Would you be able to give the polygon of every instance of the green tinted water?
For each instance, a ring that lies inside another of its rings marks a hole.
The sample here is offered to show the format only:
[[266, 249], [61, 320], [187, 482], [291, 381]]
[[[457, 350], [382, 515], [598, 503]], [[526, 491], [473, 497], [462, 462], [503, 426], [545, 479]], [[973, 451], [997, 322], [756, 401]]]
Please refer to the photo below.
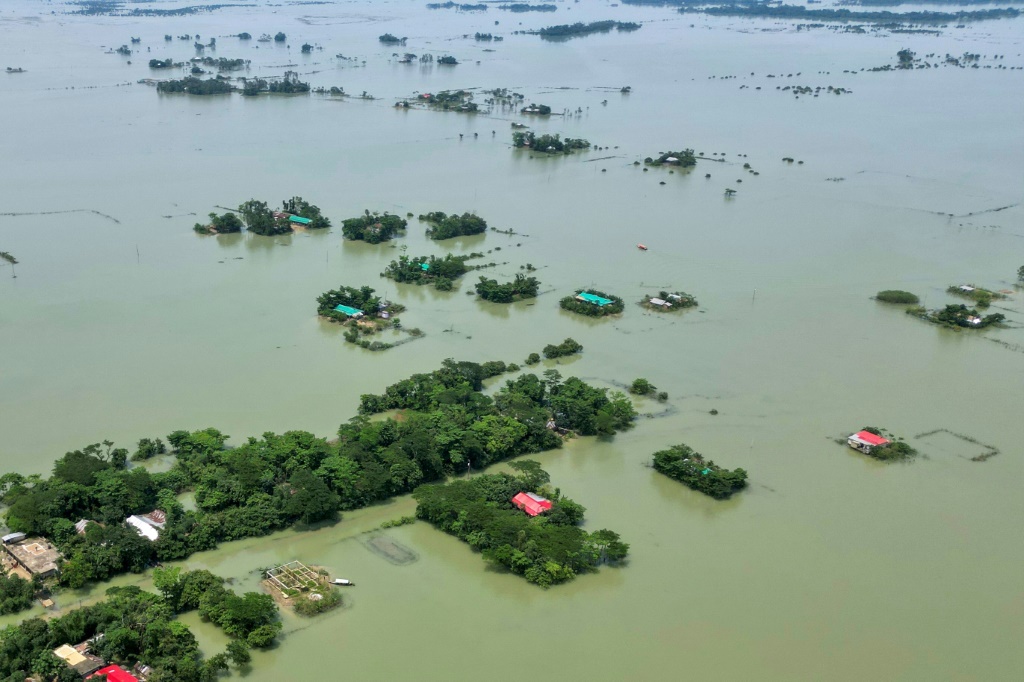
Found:
[[[269, 430], [307, 429], [327, 437], [355, 411], [359, 396], [450, 358], [516, 361], [570, 335], [585, 346], [584, 355], [556, 367], [608, 387], [644, 376], [670, 394], [670, 412], [606, 443], [585, 439], [539, 458], [562, 490], [588, 507], [588, 528], [613, 527], [633, 546], [630, 563], [546, 592], [490, 570], [465, 545], [422, 524], [386, 531], [420, 558], [398, 567], [366, 549], [362, 533], [414, 509], [411, 499], [348, 514], [335, 527], [235, 543], [189, 560], [255, 589], [259, 568], [297, 558], [356, 581], [349, 608], [310, 622], [288, 616], [281, 646], [255, 658], [251, 679], [512, 679], [523, 667], [570, 680], [677, 679], [1017, 679], [1023, 669], [1024, 598], [1020, 445], [1024, 374], [1021, 294], [999, 305], [1012, 327], [973, 335], [942, 331], [869, 300], [881, 288], [908, 288], [938, 307], [952, 282], [1006, 289], [1023, 260], [1023, 72], [956, 69], [853, 75], [841, 71], [890, 63], [902, 46], [924, 53], [1006, 53], [1006, 65], [1020, 65], [1021, 21], [990, 23], [933, 36], [876, 37], [782, 30], [785, 24], [677, 17], [669, 10], [562, 4], [553, 15], [433, 12], [411, 2], [250, 8], [165, 20], [38, 15], [38, 4], [19, 0], [0, 7], [3, 63], [28, 72], [0, 76], [4, 126], [0, 213], [79, 212], [0, 217], [0, 246], [22, 262], [0, 270], [0, 452], [4, 469], [43, 473], [63, 451], [105, 438], [127, 443], [180, 428], [219, 427], [237, 440]], [[494, 225], [521, 233], [430, 244], [417, 221], [392, 245], [343, 244], [339, 230], [280, 238], [195, 236], [190, 226], [208, 212], [256, 196], [274, 203], [299, 193], [336, 222], [368, 209], [397, 212], [476, 211]], [[192, 41], [163, 42], [162, 35], [218, 36], [218, 56], [252, 58], [251, 74], [278, 75], [288, 63], [314, 84], [370, 92], [380, 100], [161, 96], [144, 84], [149, 57], [193, 57]], [[511, 87], [556, 110], [583, 108], [582, 116], [528, 123], [612, 148], [566, 158], [534, 159], [509, 149], [511, 114], [475, 117], [391, 108], [413, 92], [459, 87]], [[393, 284], [377, 275], [408, 244], [408, 254], [486, 251], [499, 281], [533, 263], [546, 292], [534, 302], [499, 307], [468, 296], [475, 274], [450, 293]], [[369, 284], [410, 308], [401, 319], [427, 336], [379, 355], [356, 349], [314, 315], [317, 294], [340, 285]], [[705, 499], [643, 467], [653, 451], [679, 441], [751, 474], [752, 488], [726, 504]], [[832, 441], [868, 423], [908, 437], [926, 456], [910, 465], [881, 466]], [[551, 44], [510, 30], [578, 20], [650, 19], [641, 31]], [[617, 294], [630, 302], [620, 320], [584, 321], [556, 308], [562, 293], [583, 286]], [[635, 168], [632, 161], [682, 147], [727, 154], [725, 164], [702, 161], [692, 174]], [[631, 304], [658, 289], [684, 289], [700, 299], [701, 309], [665, 318]], [[388, 56], [403, 51], [457, 55], [458, 67], [397, 65]], [[847, 87], [852, 95], [793, 98], [774, 89], [789, 84]], [[944, 427], [1002, 451], [986, 463], [970, 462], [978, 447], [947, 434], [912, 438]], [[292, 50], [224, 36], [286, 30]], [[143, 37], [132, 65], [103, 49]], [[375, 38], [386, 31], [411, 37], [406, 48], [384, 49]], [[502, 43], [476, 44], [459, 36], [479, 30], [504, 33]], [[216, 651], [218, 632], [202, 630], [202, 645]], [[304, 41], [325, 45], [322, 53], [297, 54]], [[640, 401], [640, 412], [661, 413], [663, 405]]]

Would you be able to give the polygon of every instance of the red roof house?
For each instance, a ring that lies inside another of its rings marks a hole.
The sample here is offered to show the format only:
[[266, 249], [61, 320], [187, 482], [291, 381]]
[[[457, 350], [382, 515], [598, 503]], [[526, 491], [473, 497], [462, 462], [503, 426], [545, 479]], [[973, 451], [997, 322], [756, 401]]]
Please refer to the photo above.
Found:
[[549, 510], [553, 507], [550, 500], [539, 496], [533, 493], [524, 492], [520, 492], [511, 499], [515, 506], [524, 511], [531, 516], [536, 516]]
[[105, 675], [108, 682], [138, 682], [137, 678], [119, 666], [111, 665], [97, 671], [87, 679], [92, 679], [101, 675]]
[[885, 438], [868, 431], [862, 430], [848, 437], [848, 444], [853, 448], [866, 453], [875, 447], [879, 447], [887, 445], [891, 442]]

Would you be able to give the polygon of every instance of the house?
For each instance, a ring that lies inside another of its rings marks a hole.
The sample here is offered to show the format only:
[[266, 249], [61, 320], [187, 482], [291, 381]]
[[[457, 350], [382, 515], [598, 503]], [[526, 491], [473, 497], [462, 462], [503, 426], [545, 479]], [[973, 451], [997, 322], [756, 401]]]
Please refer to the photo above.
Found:
[[20, 540], [14, 540], [4, 543], [3, 547], [16, 563], [26, 570], [32, 576], [48, 577], [58, 572], [57, 562], [63, 558], [59, 551], [44, 538], [27, 538], [23, 536]]
[[151, 541], [157, 540], [159, 536], [159, 532], [164, 529], [166, 522], [166, 514], [161, 510], [154, 510], [148, 513], [140, 515], [133, 515], [124, 520], [128, 525], [135, 529], [138, 534]]
[[75, 523], [76, 533], [80, 535], [84, 535], [87, 529], [90, 524], [96, 524], [96, 522], [91, 520], [86, 519], [82, 519]]
[[139, 682], [137, 678], [119, 666], [111, 665], [97, 671], [87, 679], [91, 679], [101, 675], [105, 675], [108, 682]]
[[87, 676], [104, 667], [106, 663], [100, 658], [88, 652], [90, 642], [87, 641], [75, 646], [65, 644], [54, 650], [53, 654], [64, 662], [70, 668], [83, 677]]
[[870, 453], [873, 448], [885, 446], [889, 444], [889, 440], [873, 433], [862, 430], [848, 437], [848, 445], [852, 448], [865, 453]]
[[353, 307], [348, 306], [340, 304], [333, 309], [336, 311], [344, 314], [351, 318], [356, 319], [363, 317], [364, 313], [360, 310]]
[[14, 542], [17, 542], [26, 538], [26, 534], [21, 532], [17, 532], [15, 533], [11, 533], [2, 537], [2, 542], [6, 544]]
[[958, 288], [962, 291], [968, 293], [975, 291], [975, 287], [968, 285], [960, 285]]
[[281, 219], [284, 220], [289, 218], [289, 214], [283, 212], [277, 211], [276, 211], [272, 213], [273, 218], [277, 219]]
[[966, 321], [969, 324], [973, 326], [977, 326], [981, 324], [982, 320], [979, 316], [967, 316]]
[[678, 158], [673, 156], [668, 156], [664, 161], [665, 163], [672, 164], [679, 164], [679, 160]]
[[648, 301], [649, 304], [661, 307], [667, 307], [665, 308], [671, 307], [671, 303], [665, 300], [655, 297], [651, 297]]
[[313, 220], [303, 217], [294, 215], [290, 215], [288, 219], [290, 222], [304, 226], [310, 225]]
[[552, 505], [551, 501], [534, 493], [520, 492], [512, 498], [513, 505], [526, 512], [529, 516], [534, 517], [539, 515], [551, 509]]
[[594, 304], [600, 306], [610, 305], [613, 301], [584, 291], [576, 295], [576, 299]]

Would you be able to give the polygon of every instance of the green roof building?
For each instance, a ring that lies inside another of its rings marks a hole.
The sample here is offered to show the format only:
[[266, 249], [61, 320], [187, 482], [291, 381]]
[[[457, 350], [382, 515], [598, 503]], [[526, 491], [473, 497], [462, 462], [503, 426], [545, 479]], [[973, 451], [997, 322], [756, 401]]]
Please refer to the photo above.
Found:
[[600, 306], [604, 306], [613, 303], [613, 301], [587, 292], [580, 292], [576, 297], [577, 299]]
[[356, 318], [361, 317], [365, 314], [361, 310], [348, 306], [339, 304], [333, 309], [346, 315], [351, 318]]

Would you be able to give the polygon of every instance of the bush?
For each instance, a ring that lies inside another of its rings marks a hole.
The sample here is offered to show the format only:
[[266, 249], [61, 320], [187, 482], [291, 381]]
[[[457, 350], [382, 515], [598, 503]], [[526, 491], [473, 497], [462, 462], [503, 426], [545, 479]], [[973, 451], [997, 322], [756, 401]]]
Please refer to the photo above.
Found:
[[[599, 317], [622, 313], [624, 309], [624, 304], [621, 298], [593, 289], [580, 289], [573, 295], [567, 296], [560, 300], [560, 307], [565, 310], [593, 317]], [[612, 303], [604, 305], [599, 305], [577, 298], [580, 294], [586, 292], [612, 301]]]
[[628, 388], [628, 391], [632, 394], [636, 395], [647, 396], [656, 393], [657, 388], [646, 379], [642, 378], [636, 378]]
[[653, 454], [653, 468], [663, 474], [683, 483], [693, 489], [718, 499], [725, 499], [747, 486], [747, 473], [742, 469], [738, 468], [732, 471], [720, 468], [712, 460], [705, 460], [703, 456], [685, 444], [679, 444]]
[[550, 344], [544, 347], [543, 352], [545, 358], [550, 359], [572, 355], [582, 352], [583, 346], [571, 338], [567, 338], [561, 344], [555, 345]]
[[898, 290], [884, 290], [879, 292], [875, 295], [876, 300], [888, 303], [903, 304], [918, 304], [920, 299], [917, 295], [906, 291]]
[[372, 213], [366, 211], [364, 215], [357, 218], [342, 220], [342, 231], [344, 238], [352, 240], [360, 240], [375, 244], [392, 239], [398, 232], [406, 229], [407, 221], [396, 215]]
[[307, 593], [300, 593], [292, 598], [293, 608], [297, 614], [308, 617], [318, 615], [341, 605], [343, 601], [342, 596], [338, 590], [325, 585], [321, 590]]
[[537, 353], [531, 353], [525, 361], [526, 366], [531, 366], [536, 364], [540, 362], [540, 355]]

